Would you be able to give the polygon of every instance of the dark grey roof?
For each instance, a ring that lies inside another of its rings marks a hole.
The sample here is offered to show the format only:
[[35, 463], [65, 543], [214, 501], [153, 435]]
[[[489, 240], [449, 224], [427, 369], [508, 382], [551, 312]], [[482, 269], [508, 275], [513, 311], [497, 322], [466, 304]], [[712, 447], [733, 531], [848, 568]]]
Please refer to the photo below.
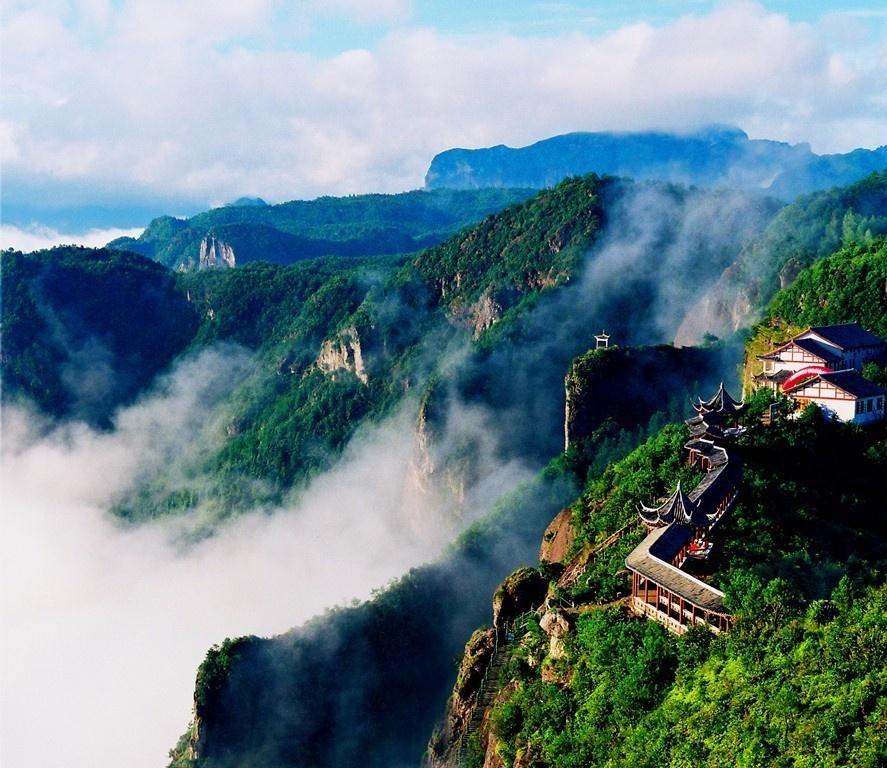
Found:
[[[712, 467], [718, 467], [727, 464], [728, 458], [727, 451], [722, 447], [716, 445], [712, 439], [698, 438], [690, 441], [684, 445], [684, 449], [694, 451], [706, 457], [710, 460]], [[693, 494], [690, 493], [691, 499]]]
[[652, 525], [668, 525], [674, 522], [700, 526], [707, 525], [709, 521], [697, 503], [691, 500], [689, 496], [684, 492], [679, 481], [675, 490], [663, 503], [656, 507], [651, 507], [641, 504], [638, 510], [640, 517], [646, 522]]
[[796, 346], [814, 355], [827, 362], [834, 362], [840, 360], [841, 356], [831, 348], [815, 339], [809, 338], [804, 339], [798, 339], [793, 342]]
[[704, 610], [720, 614], [727, 614], [726, 608], [723, 603], [723, 593], [671, 565], [671, 561], [684, 545], [688, 543], [692, 537], [692, 530], [680, 525], [671, 525], [651, 532], [626, 558], [626, 566]]
[[697, 411], [701, 413], [721, 412], [724, 413], [740, 413], [744, 406], [743, 403], [734, 399], [725, 389], [722, 381], [718, 390], [713, 397], [706, 401], [699, 399], [694, 406]]
[[849, 323], [836, 325], [812, 327], [808, 330], [828, 340], [844, 350], [881, 345], [886, 343], [877, 336], [866, 330], [856, 323]]
[[885, 390], [878, 385], [862, 377], [857, 371], [850, 369], [831, 373], [819, 374], [819, 378], [858, 398], [864, 398], [881, 396], [885, 394]]
[[779, 369], [778, 371], [770, 372], [763, 372], [752, 377], [757, 381], [767, 381], [774, 382], [778, 384], [781, 384], [795, 372], [790, 369]]
[[722, 465], [707, 473], [689, 495], [690, 500], [698, 505], [705, 514], [707, 520], [712, 521], [716, 515], [717, 506], [729, 492], [735, 489], [741, 477], [741, 467], [736, 458], [731, 458], [730, 463]]
[[715, 439], [719, 439], [723, 437], [723, 432], [720, 426], [721, 418], [722, 414], [710, 413], [698, 415], [685, 421], [692, 437], [697, 438], [708, 436]]

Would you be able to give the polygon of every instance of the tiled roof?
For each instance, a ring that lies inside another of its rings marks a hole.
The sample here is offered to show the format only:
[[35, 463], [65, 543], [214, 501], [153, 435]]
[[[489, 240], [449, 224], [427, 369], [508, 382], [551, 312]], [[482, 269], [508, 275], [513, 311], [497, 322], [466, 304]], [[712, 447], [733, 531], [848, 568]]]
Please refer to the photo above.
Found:
[[733, 413], [739, 413], [743, 408], [743, 403], [735, 400], [725, 389], [723, 382], [721, 382], [720, 387], [713, 397], [704, 402], [700, 397], [694, 406], [697, 411], [701, 413], [718, 412]]
[[651, 507], [641, 504], [638, 511], [641, 518], [646, 522], [652, 525], [666, 525], [676, 522], [695, 525], [708, 525], [708, 519], [698, 504], [691, 500], [683, 490], [679, 481], [675, 490], [664, 502], [657, 507]]
[[804, 339], [798, 339], [793, 341], [794, 345], [814, 355], [827, 362], [834, 362], [840, 360], [841, 356], [831, 348], [815, 339], [809, 338]]
[[812, 332], [828, 340], [845, 350], [861, 347], [874, 346], [885, 344], [884, 340], [864, 329], [856, 323], [849, 323], [827, 326], [811, 327], [808, 332]]
[[820, 374], [819, 378], [832, 384], [838, 388], [858, 398], [865, 398], [881, 396], [885, 394], [885, 390], [878, 385], [864, 378], [856, 371], [851, 369], [837, 372]]
[[752, 377], [757, 381], [767, 381], [774, 382], [780, 385], [794, 373], [791, 369], [779, 369], [778, 371], [772, 372], [763, 372]]
[[696, 578], [671, 565], [671, 560], [692, 537], [692, 530], [680, 525], [672, 525], [667, 527], [654, 530], [626, 558], [627, 567], [650, 579], [676, 595], [682, 597], [703, 610], [726, 615], [726, 609], [723, 603], [724, 594]]

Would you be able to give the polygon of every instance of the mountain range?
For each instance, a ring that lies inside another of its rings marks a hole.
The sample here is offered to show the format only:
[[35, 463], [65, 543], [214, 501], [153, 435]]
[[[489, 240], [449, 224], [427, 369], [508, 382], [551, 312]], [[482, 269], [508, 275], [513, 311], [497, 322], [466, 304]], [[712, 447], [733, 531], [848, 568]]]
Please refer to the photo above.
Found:
[[[2, 386], [5, 406], [22, 403], [53, 424], [88, 424], [101, 434], [114, 434], [128, 408], [171, 388], [170, 372], [190, 369], [202, 416], [188, 420], [181, 442], [143, 465], [108, 510], [119, 525], [136, 528], [152, 521], [176, 523], [182, 549], [225, 532], [233, 520], [256, 510], [272, 517], [335, 466], [367, 430], [393, 423], [409, 461], [391, 502], [396, 528], [420, 539], [430, 529], [452, 541], [442, 558], [411, 571], [366, 602], [334, 610], [275, 638], [219, 638], [196, 673], [193, 720], [171, 753], [171, 766], [404, 766], [453, 755], [445, 720], [472, 677], [472, 632], [489, 618], [490, 597], [527, 608], [518, 586], [543, 599], [558, 574], [538, 557], [552, 519], [573, 516], [577, 549], [624, 528], [637, 503], [656, 498], [676, 476], [694, 477], [680, 462], [680, 428], [691, 400], [724, 382], [736, 389], [759, 339], [795, 325], [855, 320], [880, 333], [887, 331], [887, 179], [883, 149], [817, 159], [807, 147], [753, 141], [735, 129], [713, 128], [690, 136], [573, 134], [525, 150], [449, 151], [432, 161], [426, 191], [268, 205], [252, 198], [186, 219], [156, 218], [138, 239], [119, 239], [103, 249], [68, 247], [33, 253], [2, 252]], [[619, 744], [612, 764], [630, 765], [644, 753], [644, 733], [660, 739], [647, 764], [680, 764], [685, 753], [665, 743], [683, 705], [699, 728], [700, 753], [716, 755], [718, 718], [707, 718], [703, 687], [731, 712], [723, 732], [757, 746], [747, 765], [773, 764], [782, 748], [804, 756], [807, 743], [839, 762], [874, 766], [883, 747], [884, 680], [868, 673], [887, 661], [883, 638], [883, 537], [874, 514], [886, 453], [883, 429], [861, 434], [808, 417], [752, 430], [747, 444], [754, 474], [749, 506], [735, 518], [737, 547], [724, 553], [725, 590], [735, 602], [741, 633], [679, 640], [607, 606], [625, 585], [619, 553], [597, 563], [577, 592], [551, 594], [559, 600], [582, 600], [587, 616], [570, 618], [564, 662], [548, 658], [549, 637], [531, 621], [525, 646], [502, 672], [502, 697], [478, 707], [468, 764], [525, 767], [599, 763], [606, 744]], [[803, 670], [816, 668], [815, 686], [828, 689], [828, 660], [855, 649], [839, 681], [856, 693], [836, 704], [817, 699]], [[208, 392], [200, 387], [206, 351], [219, 355], [226, 375]], [[782, 664], [757, 687], [753, 672], [765, 651]], [[849, 490], [834, 482], [823, 457], [838, 461], [855, 480]], [[756, 599], [786, 620], [763, 622], [750, 608]], [[854, 640], [829, 642], [833, 618]], [[322, 523], [333, 530], [348, 510], [333, 508]], [[738, 668], [735, 689], [709, 681]], [[750, 696], [756, 702], [752, 722], [740, 715]], [[606, 166], [583, 176], [580, 160]], [[856, 511], [844, 521], [828, 518], [837, 509]], [[611, 347], [594, 349], [603, 330]], [[794, 451], [804, 462], [777, 462]]]
[[434, 156], [425, 178], [426, 189], [478, 189], [494, 187], [527, 187], [539, 189], [554, 185], [564, 178], [593, 172], [642, 179], [657, 179], [688, 185], [762, 191], [786, 201], [808, 192], [851, 183], [887, 166], [887, 145], [873, 150], [857, 149], [845, 154], [816, 155], [808, 145], [749, 138], [745, 132], [735, 127], [714, 125], [683, 135], [661, 132], [621, 133], [572, 133], [544, 139], [526, 147], [512, 148], [502, 145], [479, 149], [450, 149]]

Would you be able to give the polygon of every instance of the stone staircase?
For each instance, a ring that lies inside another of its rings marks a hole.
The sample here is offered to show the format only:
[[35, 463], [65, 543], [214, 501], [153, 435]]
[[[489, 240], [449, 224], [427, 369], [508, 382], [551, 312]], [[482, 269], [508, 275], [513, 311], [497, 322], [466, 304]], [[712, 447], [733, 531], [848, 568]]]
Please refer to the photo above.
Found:
[[462, 767], [465, 763], [468, 744], [473, 736], [479, 732], [486, 713], [495, 700], [502, 687], [503, 669], [509, 657], [509, 648], [514, 642], [520, 630], [525, 628], [525, 623], [519, 619], [498, 630], [496, 637], [496, 645], [486, 668], [483, 679], [475, 696], [472, 714], [467, 726], [457, 742], [453, 760], [447, 764]]
[[508, 657], [506, 643], [498, 646], [494, 652], [489, 664], [483, 681], [476, 697], [471, 719], [466, 729], [464, 739], [468, 739], [479, 730], [486, 712], [496, 698], [501, 686], [501, 671]]

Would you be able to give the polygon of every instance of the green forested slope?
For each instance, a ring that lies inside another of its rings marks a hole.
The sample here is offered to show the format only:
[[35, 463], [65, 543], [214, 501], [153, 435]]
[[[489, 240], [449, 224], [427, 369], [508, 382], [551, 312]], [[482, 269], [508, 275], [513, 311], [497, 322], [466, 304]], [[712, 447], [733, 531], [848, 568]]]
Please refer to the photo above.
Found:
[[[540, 533], [548, 519], [575, 493], [572, 474], [562, 462], [555, 462], [542, 474], [505, 495], [489, 518], [469, 529], [440, 562], [415, 570], [363, 605], [334, 612], [290, 633], [271, 639], [248, 638], [228, 642], [210, 651], [198, 675], [196, 732], [187, 733], [174, 752], [173, 766], [188, 766], [188, 740], [198, 747], [197, 766], [327, 766], [360, 765], [366, 768], [416, 764], [453, 679], [453, 661], [470, 629], [489, 616], [489, 595], [503, 576], [517, 564], [535, 561]], [[660, 396], [639, 403], [621, 422], [625, 429], [641, 436], [683, 402], [687, 390], [706, 372], [700, 386], [713, 386], [720, 356], [716, 350], [686, 350], [675, 356], [669, 385], [654, 386]], [[657, 452], [657, 478], [678, 464], [667, 455], [678, 431], [671, 430]], [[615, 364], [609, 373], [603, 366], [594, 375], [613, 378], [612, 394], [630, 385], [630, 372]], [[656, 358], [658, 350], [610, 350], [610, 360], [630, 352], [632, 359]], [[606, 393], [599, 398], [597, 419], [605, 419], [612, 403]], [[603, 440], [597, 450], [618, 458], [620, 448]], [[595, 446], [588, 446], [589, 460], [596, 461]], [[660, 486], [652, 482], [650, 492], [658, 492]]]
[[[755, 359], [759, 355], [767, 353], [806, 327], [855, 322], [883, 338], [887, 336], [887, 237], [864, 237], [863, 242], [851, 242], [833, 254], [818, 261], [800, 273], [793, 284], [776, 295], [766, 310], [765, 319], [754, 327], [747, 344], [744, 378], [747, 388], [751, 383], [753, 374], [760, 372], [761, 364]], [[877, 376], [877, 370], [870, 365], [864, 373]]]
[[27, 396], [46, 413], [55, 416], [75, 415], [96, 425], [107, 426], [115, 407], [132, 399], [189, 344], [198, 326], [198, 318], [170, 273], [155, 263], [131, 254], [108, 250], [65, 247], [29, 254], [9, 250], [2, 253], [2, 319], [2, 380], [5, 399]]
[[779, 212], [761, 235], [744, 247], [741, 255], [723, 274], [717, 283], [698, 304], [695, 311], [695, 323], [685, 330], [684, 339], [691, 336], [690, 330], [706, 329], [720, 335], [734, 331], [757, 320], [778, 291], [789, 286], [803, 269], [846, 246], [871, 244], [881, 235], [887, 234], [887, 172], [878, 172], [852, 185], [802, 196]]
[[[771, 396], [765, 390], [753, 396], [743, 420], [749, 429], [733, 451], [741, 456], [745, 470], [738, 503], [721, 525], [715, 567], [708, 578], [723, 591], [736, 624], [720, 637], [697, 629], [678, 639], [650, 621], [629, 617], [622, 606], [600, 607], [626, 593], [624, 558], [644, 534], [628, 535], [591, 563], [576, 587], [551, 590], [555, 605], [579, 605], [567, 614], [570, 624], [563, 657], [549, 657], [549, 637], [539, 628], [539, 615], [529, 617], [528, 633], [512, 653], [506, 684], [471, 747], [468, 765], [536, 766], [773, 766], [879, 766], [887, 759], [887, 586], [887, 538], [883, 525], [883, 477], [887, 476], [887, 424], [860, 427], [823, 421], [815, 408], [799, 419], [779, 418], [767, 427], [758, 420]], [[803, 271], [792, 286], [776, 295], [747, 349], [775, 332], [813, 324], [856, 321], [883, 334], [887, 308], [884, 292], [887, 269], [883, 239], [866, 235]], [[590, 482], [572, 508], [573, 553], [604, 538], [635, 518], [636, 505], [665, 495], [681, 478], [687, 488], [696, 482], [690, 469], [681, 465], [685, 428], [671, 427]], [[594, 356], [578, 361], [580, 373], [601, 362]]]
[[851, 241], [834, 254], [817, 262], [799, 274], [795, 282], [775, 297], [767, 311], [768, 319], [777, 319], [800, 326], [824, 325], [854, 321], [883, 338], [887, 338], [887, 237], [863, 237], [862, 241]]
[[138, 239], [122, 238], [109, 243], [109, 247], [133, 251], [154, 259], [172, 268], [192, 268], [197, 265], [201, 241], [208, 236], [216, 237], [233, 247], [238, 265], [258, 260], [286, 264], [301, 260], [330, 255], [349, 257], [409, 253], [442, 241], [457, 231], [534, 194], [531, 190], [493, 189], [469, 191], [417, 191], [391, 195], [372, 194], [343, 197], [323, 197], [309, 201], [295, 201], [274, 205], [234, 205], [213, 209], [184, 220], [166, 216], [153, 220]]
[[[867, 431], [818, 420], [813, 411], [807, 419], [765, 427], [755, 424], [740, 445], [746, 464], [742, 498], [725, 525], [717, 580], [725, 591], [736, 625], [721, 637], [697, 629], [678, 639], [653, 622], [626, 616], [622, 607], [597, 608], [596, 603], [613, 599], [623, 552], [593, 566], [585, 595], [572, 595], [588, 605], [573, 614], [564, 657], [548, 658], [548, 639], [531, 616], [528, 634], [514, 650], [508, 669], [511, 678], [490, 714], [485, 738], [475, 741], [469, 765], [480, 765], [485, 757], [505, 766], [664, 766], [880, 765], [887, 756], [887, 634], [887, 591], [884, 584], [887, 546], [881, 521], [883, 501], [879, 479], [887, 470], [887, 438], [884, 427]], [[681, 435], [668, 442], [668, 430], [591, 484], [573, 512], [580, 531], [617, 528], [638, 501], [649, 500], [658, 489], [648, 481], [658, 478], [671, 488], [679, 475]]]
[[[610, 328], [620, 343], [663, 342], [683, 307], [678, 297], [706, 284], [772, 216], [772, 209], [755, 198], [737, 198], [668, 186], [638, 185], [593, 177], [572, 180], [494, 216], [412, 259], [401, 257], [310, 259], [290, 266], [254, 263], [232, 270], [163, 274], [172, 298], [168, 313], [161, 302], [139, 311], [139, 332], [119, 334], [127, 353], [139, 355], [172, 327], [179, 333], [177, 351], [195, 352], [221, 340], [244, 345], [253, 352], [253, 365], [246, 380], [215, 406], [225, 431], [217, 437], [220, 448], [180, 474], [181, 478], [200, 477], [193, 487], [169, 487], [169, 476], [158, 476], [117, 509], [131, 520], [200, 506], [223, 516], [255, 503], [275, 504], [286, 491], [332, 463], [362, 421], [384, 417], [408, 392], [425, 402], [432, 393], [490, 409], [504, 459], [516, 458], [540, 465], [559, 448], [563, 405], [549, 393], [561, 390], [564, 370], [575, 355], [588, 348], [601, 325]], [[701, 220], [688, 230], [684, 220], [696, 209], [723, 211], [715, 246], [699, 245]], [[626, 226], [650, 230], [632, 250], [636, 268], [610, 262]], [[337, 207], [353, 205], [365, 211], [368, 200], [319, 203], [325, 227], [335, 228]], [[164, 218], [156, 223], [158, 237], [175, 238], [184, 231], [179, 221]], [[267, 211], [259, 206], [222, 209], [230, 223]], [[46, 385], [41, 375], [6, 387], [6, 397]], [[72, 415], [61, 384], [49, 396], [56, 415]], [[135, 284], [146, 262], [120, 254], [121, 264], [140, 264], [118, 280]], [[100, 399], [104, 424], [126, 398]], [[28, 354], [52, 358], [45, 334]], [[149, 384], [157, 366], [145, 371], [135, 367], [141, 391]], [[705, 269], [688, 269], [701, 249], [709, 248]], [[687, 274], [676, 294], [669, 279], [677, 269]], [[12, 274], [6, 285], [27, 287], [29, 276]], [[658, 306], [665, 295], [673, 306], [667, 314]], [[159, 296], [147, 290], [139, 300], [143, 305]], [[370, 200], [388, 212], [389, 197]], [[468, 205], [452, 194], [457, 215]], [[5, 318], [12, 336], [17, 314]], [[735, 222], [730, 216], [736, 209], [748, 213]], [[75, 315], [80, 297], [72, 292], [71, 305]], [[599, 272], [593, 280], [582, 279], [589, 269]], [[178, 310], [187, 314], [187, 322], [175, 320]], [[450, 193], [435, 193], [438, 205]], [[364, 369], [356, 371], [358, 353]]]

